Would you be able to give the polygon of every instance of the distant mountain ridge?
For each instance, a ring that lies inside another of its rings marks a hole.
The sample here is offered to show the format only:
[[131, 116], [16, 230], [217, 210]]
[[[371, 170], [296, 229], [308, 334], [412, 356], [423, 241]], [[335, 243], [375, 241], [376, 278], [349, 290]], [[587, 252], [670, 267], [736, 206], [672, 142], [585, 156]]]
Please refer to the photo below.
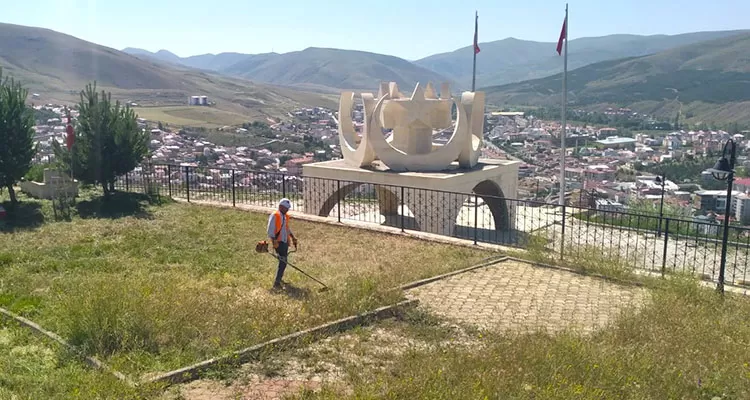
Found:
[[[98, 88], [112, 92], [114, 98], [152, 105], [185, 105], [187, 96], [205, 94], [223, 110], [248, 117], [255, 116], [285, 115], [296, 105], [314, 106], [335, 104], [328, 95], [324, 96], [303, 91], [252, 82], [245, 79], [201, 71], [183, 66], [177, 62], [171, 63], [160, 59], [180, 59], [175, 55], [164, 50], [150, 56], [141, 55], [136, 56], [47, 29], [0, 23], [0, 67], [3, 71], [3, 76], [10, 76], [23, 82], [30, 92], [41, 94], [40, 101], [65, 103], [77, 100], [79, 92], [86, 84], [96, 81]], [[129, 49], [134, 53], [139, 49]]]
[[[471, 82], [473, 46], [468, 46], [451, 52], [437, 54], [411, 62], [392, 56], [353, 50], [325, 49], [312, 47], [304, 50], [281, 54], [276, 53], [256, 54], [229, 53], [209, 54], [180, 58], [165, 50], [152, 53], [145, 50], [129, 48], [122, 50], [134, 55], [199, 69], [208, 70], [274, 84], [338, 89], [373, 88], [381, 80], [395, 80], [401, 85], [412, 86], [418, 81], [450, 81], [456, 90], [468, 90]], [[477, 86], [492, 86], [540, 78], [560, 73], [562, 61], [555, 51], [556, 43], [530, 41], [513, 38], [480, 43], [481, 51], [477, 58]], [[598, 62], [652, 54], [677, 47], [730, 36], [749, 31], [736, 30], [732, 31], [699, 32], [676, 35], [652, 35], [648, 36], [619, 34], [600, 37], [581, 38], [570, 41], [569, 66], [571, 70]]]
[[[645, 56], [600, 62], [569, 71], [568, 76], [568, 97], [571, 107], [590, 107], [600, 105], [626, 105], [644, 112], [653, 113], [672, 119], [681, 110], [696, 122], [707, 121], [716, 122], [740, 122], [750, 124], [750, 80], [750, 33], [741, 33], [732, 36], [691, 44]], [[549, 77], [511, 84], [484, 88], [489, 102], [500, 105], [504, 104], [538, 106], [559, 106], [561, 97], [562, 73]], [[739, 104], [744, 104], [746, 108], [743, 112]]]
[[311, 47], [304, 50], [280, 54], [276, 53], [254, 54], [228, 53], [198, 55], [184, 58], [172, 58], [173, 54], [165, 50], [152, 53], [142, 49], [128, 48], [122, 50], [139, 57], [143, 57], [170, 63], [177, 63], [188, 67], [213, 71], [271, 84], [332, 89], [375, 89], [380, 81], [394, 81], [404, 87], [413, 87], [418, 82], [426, 83], [430, 81], [436, 84], [451, 81], [450, 79], [398, 57], [362, 51]]
[[[562, 69], [562, 58], [555, 52], [556, 42], [536, 42], [510, 38], [480, 44], [481, 51], [477, 57], [477, 86], [492, 86], [545, 77], [559, 73]], [[731, 36], [750, 31], [735, 30], [732, 31], [700, 32], [676, 35], [657, 35], [645, 36], [620, 34], [570, 40], [568, 61], [570, 70], [597, 62], [651, 54], [686, 45]], [[414, 62], [418, 65], [435, 71], [467, 86], [471, 85], [473, 46], [468, 46], [451, 52], [433, 55]]]

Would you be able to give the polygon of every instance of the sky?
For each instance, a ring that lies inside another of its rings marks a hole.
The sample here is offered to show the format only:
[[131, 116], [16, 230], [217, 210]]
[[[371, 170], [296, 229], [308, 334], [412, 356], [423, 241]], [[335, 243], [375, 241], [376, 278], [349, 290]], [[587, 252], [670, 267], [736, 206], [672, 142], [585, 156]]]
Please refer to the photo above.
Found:
[[[182, 57], [199, 54], [224, 52], [257, 53], [298, 51], [310, 47], [327, 47], [360, 50], [393, 55], [411, 60], [472, 45], [475, 9], [479, 14], [479, 43], [512, 37], [520, 39], [551, 42], [557, 41], [565, 13], [565, 1], [543, 0], [503, 1], [499, 0], [376, 0], [372, 1], [308, 0], [259, 1], [255, 0], [37, 0], [35, 1], [5, 1], [0, 11], [0, 22], [47, 28], [113, 48], [137, 47], [152, 51], [166, 49]], [[750, 0], [570, 0], [569, 33], [571, 39], [620, 33], [641, 34], [665, 34], [750, 28]]]

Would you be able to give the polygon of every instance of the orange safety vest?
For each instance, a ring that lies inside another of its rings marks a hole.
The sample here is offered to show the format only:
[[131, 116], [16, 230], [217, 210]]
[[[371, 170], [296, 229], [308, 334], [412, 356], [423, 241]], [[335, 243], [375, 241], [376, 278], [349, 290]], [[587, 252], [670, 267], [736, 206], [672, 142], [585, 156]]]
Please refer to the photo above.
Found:
[[284, 222], [286, 223], [287, 233], [290, 234], [289, 218], [289, 214], [283, 215], [280, 211], [276, 210], [274, 213], [275, 219], [275, 239], [278, 241], [281, 234], [282, 226], [282, 218], [284, 218]]

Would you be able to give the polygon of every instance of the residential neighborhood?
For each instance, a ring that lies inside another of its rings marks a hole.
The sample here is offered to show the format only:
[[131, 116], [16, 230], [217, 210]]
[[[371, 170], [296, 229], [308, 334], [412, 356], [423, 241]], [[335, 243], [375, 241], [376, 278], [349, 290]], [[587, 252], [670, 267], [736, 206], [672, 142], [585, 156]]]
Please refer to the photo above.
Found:
[[[721, 153], [723, 143], [731, 137], [741, 149], [738, 165], [750, 169], [750, 160], [744, 155], [750, 144], [746, 138], [750, 132], [732, 134], [721, 130], [677, 130], [632, 132], [610, 127], [574, 123], [567, 125], [565, 167], [566, 203], [606, 210], [625, 211], [633, 201], [648, 201], [659, 207], [663, 191], [664, 203], [668, 206], [693, 209], [693, 216], [721, 222], [726, 199], [726, 191], [715, 189], [717, 182], [706, 172], [701, 173], [699, 179], [681, 179], [665, 176], [664, 186], [657, 180], [659, 166], [688, 159], [715, 160]], [[341, 157], [337, 128], [338, 112], [320, 107], [295, 109], [288, 114], [288, 120], [241, 126], [226, 126], [219, 128], [219, 132], [251, 137], [253, 127], [263, 127], [265, 133], [255, 145], [220, 145], [186, 128], [165, 127], [157, 121], [138, 120], [139, 127], [150, 133], [150, 163], [212, 168], [208, 168], [208, 176], [191, 177], [207, 187], [226, 184], [227, 170], [234, 170], [238, 185], [250, 184], [252, 174], [246, 171], [263, 171], [287, 175], [292, 183], [301, 174], [304, 164]], [[560, 176], [560, 122], [536, 118], [523, 112], [488, 111], [485, 116], [485, 137], [483, 157], [493, 159], [516, 159], [522, 162], [519, 168], [519, 198], [544, 202], [557, 202]], [[54, 113], [55, 117], [40, 121], [35, 128], [40, 149], [35, 162], [46, 163], [53, 157], [51, 141], [64, 142], [67, 110], [60, 105], [36, 106], [46, 114]], [[735, 181], [731, 220], [750, 225], [750, 177], [738, 177]], [[352, 114], [355, 130], [362, 131], [364, 113], [361, 104], [356, 104]], [[450, 139], [452, 128], [434, 132], [433, 142], [444, 143]], [[627, 109], [606, 111], [621, 116], [631, 112]], [[72, 120], [76, 118], [76, 110], [71, 110]]]

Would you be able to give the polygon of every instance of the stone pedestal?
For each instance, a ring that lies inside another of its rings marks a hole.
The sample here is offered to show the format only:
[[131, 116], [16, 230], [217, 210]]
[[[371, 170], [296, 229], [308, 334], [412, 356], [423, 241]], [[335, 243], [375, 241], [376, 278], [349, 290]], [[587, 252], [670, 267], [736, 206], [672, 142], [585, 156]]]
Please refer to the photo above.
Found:
[[43, 182], [26, 181], [20, 182], [19, 186], [23, 192], [35, 198], [42, 199], [51, 199], [61, 195], [77, 197], [79, 190], [79, 181], [71, 179], [68, 175], [55, 170], [45, 169], [43, 173]]
[[375, 186], [380, 213], [388, 218], [398, 216], [401, 203], [411, 212], [414, 228], [424, 232], [446, 235], [453, 234], [459, 212], [465, 203], [473, 200], [475, 194], [487, 204], [492, 212], [497, 230], [515, 230], [515, 205], [505, 200], [517, 197], [518, 161], [482, 159], [473, 169], [461, 169], [455, 161], [447, 171], [434, 173], [412, 172], [396, 172], [375, 168], [359, 168], [348, 165], [342, 159], [303, 165], [304, 189], [304, 213], [328, 217], [341, 200], [362, 184], [371, 184]]

